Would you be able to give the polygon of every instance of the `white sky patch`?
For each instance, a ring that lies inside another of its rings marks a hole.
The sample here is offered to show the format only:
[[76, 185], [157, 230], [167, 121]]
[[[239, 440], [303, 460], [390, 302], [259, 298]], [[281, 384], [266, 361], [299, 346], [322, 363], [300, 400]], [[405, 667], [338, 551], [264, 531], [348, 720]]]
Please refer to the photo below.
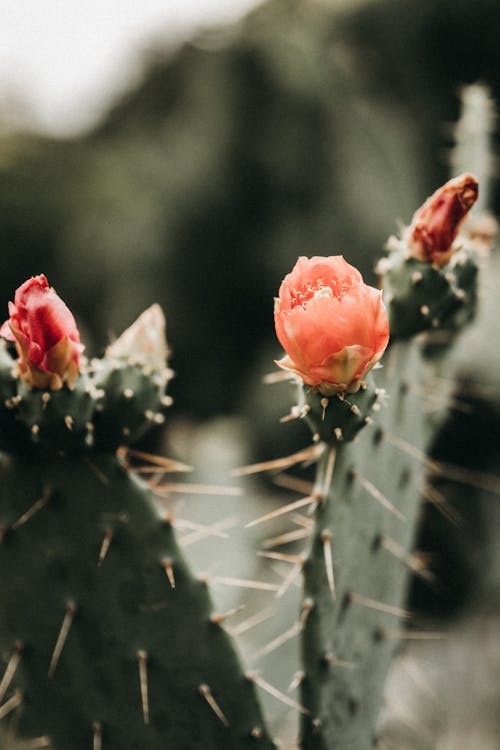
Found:
[[112, 99], [132, 81], [139, 70], [143, 51], [152, 45], [159, 46], [160, 41], [186, 38], [199, 28], [235, 21], [251, 8], [258, 4], [257, 0], [0, 0], [0, 127], [26, 125], [60, 135], [72, 134], [94, 122]]

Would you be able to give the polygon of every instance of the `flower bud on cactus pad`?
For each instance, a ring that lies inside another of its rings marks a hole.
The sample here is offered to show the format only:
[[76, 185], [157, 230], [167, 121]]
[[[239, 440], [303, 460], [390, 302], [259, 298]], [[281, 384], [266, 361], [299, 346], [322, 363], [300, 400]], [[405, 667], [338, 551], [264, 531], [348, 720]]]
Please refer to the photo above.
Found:
[[458, 231], [477, 197], [478, 191], [477, 181], [471, 175], [465, 174], [451, 180], [434, 193], [415, 214], [411, 225], [403, 231], [401, 239], [393, 238], [389, 241], [389, 256], [379, 263], [378, 270], [382, 276], [386, 303], [389, 311], [391, 334], [395, 339], [403, 339], [424, 331], [434, 329], [456, 331], [474, 316], [476, 301], [477, 254], [475, 248]]
[[337, 393], [356, 392], [366, 374], [380, 359], [388, 343], [389, 331], [387, 316], [381, 297], [381, 292], [365, 284], [358, 270], [346, 262], [342, 256], [317, 257], [300, 257], [291, 273], [283, 279], [275, 305], [275, 323], [277, 336], [286, 353], [285, 357], [277, 362], [279, 366], [298, 375], [304, 384], [311, 386], [325, 396]]
[[71, 388], [78, 375], [80, 367], [80, 355], [84, 348], [80, 341], [80, 336], [73, 315], [42, 274], [27, 280], [17, 289], [13, 303], [9, 302], [9, 318], [0, 329], [0, 334], [7, 339], [15, 342], [19, 357], [18, 363], [19, 375], [30, 387], [45, 388], [60, 390], [65, 383]]

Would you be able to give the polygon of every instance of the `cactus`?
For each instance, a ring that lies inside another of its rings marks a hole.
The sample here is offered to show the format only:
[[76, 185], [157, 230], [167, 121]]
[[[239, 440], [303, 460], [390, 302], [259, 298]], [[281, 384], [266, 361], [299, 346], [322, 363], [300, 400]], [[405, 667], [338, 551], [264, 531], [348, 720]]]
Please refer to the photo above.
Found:
[[[300, 386], [297, 413], [308, 421], [315, 441], [323, 444], [313, 496], [316, 501], [315, 521], [310, 553], [304, 565], [304, 595], [310, 610], [301, 635], [304, 675], [301, 685], [303, 705], [301, 746], [306, 750], [367, 750], [376, 744], [375, 728], [382, 701], [385, 678], [395, 647], [404, 637], [432, 637], [432, 633], [424, 633], [404, 606], [409, 570], [432, 582], [432, 574], [412, 551], [427, 471], [433, 467], [426, 454], [434, 433], [445, 416], [451, 380], [436, 390], [436, 375], [446, 364], [455, 334], [474, 316], [477, 259], [473, 248], [463, 247], [432, 263], [411, 254], [408, 232], [399, 242], [392, 242], [389, 256], [382, 265], [393, 339], [381, 372], [366, 378], [357, 392], [330, 393], [320, 386]], [[454, 190], [463, 190], [468, 177], [449, 182]], [[440, 219], [446, 223], [454, 215], [454, 230], [459, 229], [456, 214], [452, 211]], [[426, 401], [432, 393], [432, 415]], [[455, 243], [455, 230], [448, 242]]]
[[[3, 451], [0, 462], [0, 566], [3, 574], [0, 595], [0, 720], [9, 737], [25, 740], [28, 747], [49, 747], [55, 750], [158, 748], [271, 748], [251, 682], [245, 677], [234, 649], [221, 625], [222, 618], [212, 614], [207, 584], [193, 577], [177, 545], [170, 519], [160, 514], [150, 488], [129, 469], [126, 452], [116, 448], [136, 439], [161, 420], [168, 401], [164, 391], [171, 372], [165, 367], [161, 312], [154, 307], [110, 347], [104, 358], [83, 366], [72, 390], [66, 387], [55, 390], [32, 387], [16, 372], [17, 365], [4, 345], [0, 351], [0, 428]], [[144, 348], [145, 327], [159, 338]]]

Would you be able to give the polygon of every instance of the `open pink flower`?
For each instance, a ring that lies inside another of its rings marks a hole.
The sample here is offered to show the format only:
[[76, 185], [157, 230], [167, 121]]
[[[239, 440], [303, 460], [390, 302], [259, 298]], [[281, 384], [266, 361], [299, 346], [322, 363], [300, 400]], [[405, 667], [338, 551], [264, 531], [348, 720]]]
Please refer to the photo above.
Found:
[[78, 374], [80, 365], [80, 355], [84, 348], [80, 341], [80, 336], [73, 315], [42, 274], [27, 280], [16, 290], [14, 302], [9, 302], [9, 318], [0, 329], [0, 335], [11, 341], [15, 341], [19, 356], [18, 365], [20, 377], [31, 386], [60, 390], [65, 382], [71, 388]]
[[300, 258], [291, 273], [286, 276], [281, 285], [274, 312], [277, 336], [287, 355], [276, 364], [295, 373], [307, 384], [316, 388], [325, 395], [347, 391], [356, 392], [364, 376], [381, 358], [389, 340], [389, 326], [380, 291], [365, 284], [358, 270], [346, 262], [342, 256]]
[[450, 180], [433, 194], [427, 200], [416, 212], [406, 233], [405, 238], [409, 256], [421, 260], [443, 265], [448, 262], [452, 254], [457, 248], [454, 243], [461, 225], [478, 197], [478, 182], [471, 174], [463, 174]]

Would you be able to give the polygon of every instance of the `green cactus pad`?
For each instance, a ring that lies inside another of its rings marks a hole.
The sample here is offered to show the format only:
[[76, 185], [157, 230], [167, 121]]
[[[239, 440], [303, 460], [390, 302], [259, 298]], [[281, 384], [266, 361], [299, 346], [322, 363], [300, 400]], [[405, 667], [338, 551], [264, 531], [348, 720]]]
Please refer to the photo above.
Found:
[[0, 590], [0, 721], [20, 738], [46, 738], [52, 750], [79, 750], [101, 746], [106, 750], [163, 750], [168, 747], [184, 750], [273, 748], [264, 728], [252, 684], [246, 679], [226, 633], [211, 617], [207, 585], [191, 576], [173, 536], [172, 526], [158, 514], [147, 486], [128, 473], [115, 455], [94, 453], [86, 460], [79, 457], [28, 459], [4, 455], [1, 462], [0, 519], [0, 566], [3, 574]]

